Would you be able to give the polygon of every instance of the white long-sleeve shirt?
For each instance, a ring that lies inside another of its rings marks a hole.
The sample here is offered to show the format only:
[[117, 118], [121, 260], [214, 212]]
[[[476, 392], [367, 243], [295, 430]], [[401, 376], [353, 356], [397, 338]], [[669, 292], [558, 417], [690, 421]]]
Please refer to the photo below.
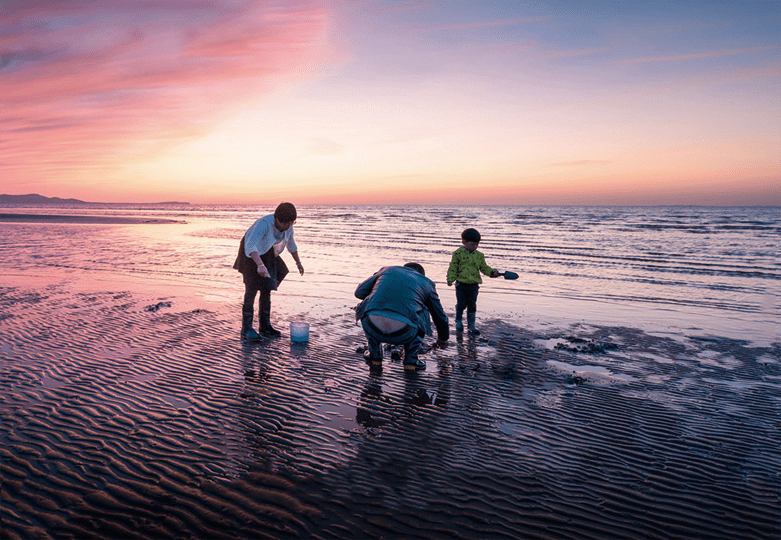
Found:
[[287, 247], [288, 251], [292, 253], [297, 252], [297, 247], [294, 240], [294, 233], [292, 225], [287, 231], [281, 232], [276, 229], [275, 224], [274, 215], [270, 214], [255, 221], [246, 232], [244, 238], [244, 248], [245, 254], [248, 258], [252, 252], [258, 252], [259, 255], [263, 255], [273, 246], [276, 257]]

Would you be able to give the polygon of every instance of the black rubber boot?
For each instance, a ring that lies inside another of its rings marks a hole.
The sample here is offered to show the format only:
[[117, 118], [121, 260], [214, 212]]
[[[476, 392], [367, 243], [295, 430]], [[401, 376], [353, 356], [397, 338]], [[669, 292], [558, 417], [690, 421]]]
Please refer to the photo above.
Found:
[[253, 311], [242, 311], [242, 320], [241, 337], [248, 340], [252, 341], [256, 341], [260, 339], [259, 334], [252, 329], [253, 317]]
[[252, 311], [242, 311], [242, 322], [241, 333], [243, 337], [252, 326], [254, 315]]
[[475, 322], [476, 324], [476, 312], [467, 312], [467, 319], [468, 323], [469, 333], [473, 335], [479, 335], [480, 331], [476, 327]]
[[281, 336], [281, 332], [273, 328], [270, 322], [271, 305], [270, 300], [271, 295], [270, 291], [261, 291], [259, 302], [260, 333], [270, 337], [277, 337]]

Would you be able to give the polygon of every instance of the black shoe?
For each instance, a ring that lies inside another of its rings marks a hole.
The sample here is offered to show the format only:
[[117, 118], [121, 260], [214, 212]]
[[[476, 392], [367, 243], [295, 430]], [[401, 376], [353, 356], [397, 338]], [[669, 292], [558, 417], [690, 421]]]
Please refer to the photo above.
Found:
[[261, 338], [259, 334], [252, 329], [247, 330], [249, 331], [243, 332], [241, 333], [241, 337], [246, 340], [251, 341], [259, 341]]
[[277, 337], [281, 336], [281, 332], [275, 329], [270, 325], [264, 328], [261, 328], [260, 333], [266, 336], [271, 337]]
[[403, 363], [403, 368], [406, 370], [426, 370], [426, 364], [423, 360], [415, 358], [405, 359]]

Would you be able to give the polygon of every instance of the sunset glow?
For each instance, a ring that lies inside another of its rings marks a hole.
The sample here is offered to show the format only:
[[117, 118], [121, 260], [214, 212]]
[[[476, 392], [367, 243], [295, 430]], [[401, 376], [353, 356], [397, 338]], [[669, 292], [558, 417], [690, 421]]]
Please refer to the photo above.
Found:
[[284, 199], [299, 203], [622, 204], [781, 205], [781, 5], [776, 2], [589, 2], [350, 1], [178, 0], [86, 0], [78, 2], [23, 0], [0, 2], [0, 192], [112, 202], [274, 203]]

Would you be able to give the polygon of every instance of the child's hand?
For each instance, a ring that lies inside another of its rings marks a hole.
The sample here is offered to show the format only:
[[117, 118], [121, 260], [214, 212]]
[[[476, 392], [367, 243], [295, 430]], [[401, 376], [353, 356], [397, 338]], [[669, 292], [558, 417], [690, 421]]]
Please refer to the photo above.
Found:
[[491, 274], [490, 275], [491, 278], [495, 278], [500, 276], [500, 274], [497, 270], [493, 270]]
[[450, 286], [454, 285], [453, 284], [453, 282], [451, 281], [447, 281], [447, 285]]

